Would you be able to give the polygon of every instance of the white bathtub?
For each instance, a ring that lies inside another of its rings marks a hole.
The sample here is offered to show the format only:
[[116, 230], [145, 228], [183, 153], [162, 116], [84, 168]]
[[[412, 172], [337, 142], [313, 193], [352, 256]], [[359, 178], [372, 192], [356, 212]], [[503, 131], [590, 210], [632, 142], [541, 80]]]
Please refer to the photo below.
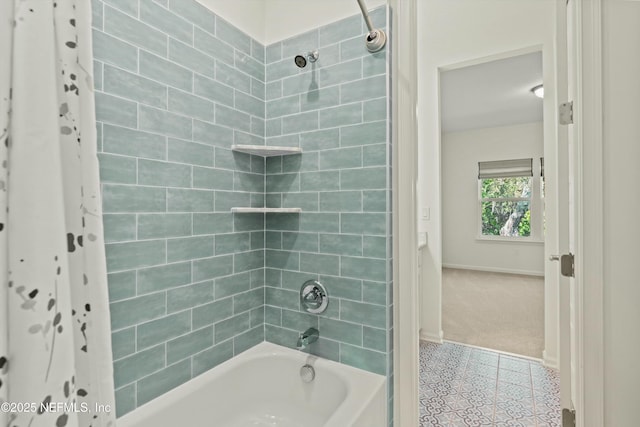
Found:
[[[269, 343], [264, 342], [249, 350], [121, 417], [117, 422], [117, 427], [349, 427], [385, 427], [386, 421], [385, 377]], [[304, 383], [300, 376], [300, 368], [308, 362], [315, 368], [316, 376], [312, 382]]]

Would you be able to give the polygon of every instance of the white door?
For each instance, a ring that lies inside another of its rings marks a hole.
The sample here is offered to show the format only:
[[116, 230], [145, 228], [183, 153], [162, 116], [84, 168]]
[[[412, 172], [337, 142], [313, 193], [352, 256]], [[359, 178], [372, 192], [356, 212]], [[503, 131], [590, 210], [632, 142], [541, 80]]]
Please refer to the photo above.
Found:
[[[568, 192], [569, 210], [568, 208], [569, 253], [575, 254], [575, 240], [576, 236], [575, 229], [575, 201], [576, 194], [575, 187], [575, 130], [573, 125], [568, 125]], [[576, 381], [577, 379], [577, 337], [576, 328], [577, 318], [576, 287], [574, 278], [568, 278], [570, 294], [569, 301], [570, 305], [569, 309], [570, 329], [570, 351], [571, 405], [570, 409], [574, 409], [578, 412], [576, 395], [577, 387]], [[574, 36], [575, 0], [567, 0], [567, 28], [568, 74], [568, 99], [575, 100], [576, 90], [576, 53]]]
[[[555, 268], [559, 277], [558, 281], [559, 303], [559, 364], [560, 368], [561, 404], [562, 408], [572, 408], [571, 397], [571, 354], [570, 287], [569, 278], [560, 275], [560, 265], [556, 262]], [[557, 189], [559, 218], [558, 219], [558, 254], [569, 252], [569, 191], [569, 169], [568, 126], [558, 125], [558, 146], [556, 152], [558, 168], [557, 178], [558, 182]], [[557, 89], [557, 96], [554, 101], [558, 104], [569, 99], [568, 84], [568, 52], [567, 48], [568, 40], [567, 4], [566, 0], [557, 0], [556, 13], [557, 20], [556, 25], [557, 49], [556, 62], [558, 69], [556, 85]]]

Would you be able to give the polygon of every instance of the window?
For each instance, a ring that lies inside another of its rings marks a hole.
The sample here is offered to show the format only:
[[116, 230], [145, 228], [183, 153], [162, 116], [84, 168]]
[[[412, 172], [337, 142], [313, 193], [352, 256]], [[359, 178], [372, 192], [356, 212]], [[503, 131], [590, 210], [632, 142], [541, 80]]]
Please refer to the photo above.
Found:
[[486, 162], [479, 162], [480, 236], [525, 237], [531, 237], [532, 221], [531, 217], [533, 176], [532, 169], [532, 159], [521, 159], [519, 160], [510, 160]]
[[527, 237], [531, 236], [531, 177], [514, 177], [512, 178], [490, 178], [481, 180], [481, 207], [482, 235], [487, 236]]

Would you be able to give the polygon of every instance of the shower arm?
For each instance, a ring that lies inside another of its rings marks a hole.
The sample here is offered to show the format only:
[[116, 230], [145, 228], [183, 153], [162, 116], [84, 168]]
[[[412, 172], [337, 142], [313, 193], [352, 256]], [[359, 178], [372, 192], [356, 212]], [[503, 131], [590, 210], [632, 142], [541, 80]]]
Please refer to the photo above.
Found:
[[373, 26], [372, 22], [369, 16], [368, 11], [365, 4], [364, 5], [364, 0], [357, 0], [358, 3], [362, 13], [364, 19], [369, 31], [369, 33], [373, 33], [375, 30]]

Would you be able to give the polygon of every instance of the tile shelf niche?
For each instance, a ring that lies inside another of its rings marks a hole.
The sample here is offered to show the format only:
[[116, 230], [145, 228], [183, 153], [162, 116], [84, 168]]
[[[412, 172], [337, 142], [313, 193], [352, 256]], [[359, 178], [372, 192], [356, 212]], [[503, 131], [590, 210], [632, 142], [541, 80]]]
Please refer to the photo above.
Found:
[[232, 145], [231, 149], [234, 151], [246, 153], [254, 155], [266, 157], [286, 155], [299, 154], [303, 153], [301, 149], [297, 147], [269, 146], [250, 145]]
[[[234, 151], [246, 153], [265, 157], [297, 154], [301, 154], [302, 150], [297, 147], [267, 146], [252, 145], [232, 145], [232, 150]], [[266, 208], [244, 207], [231, 207], [231, 213], [302, 213], [302, 208]]]

